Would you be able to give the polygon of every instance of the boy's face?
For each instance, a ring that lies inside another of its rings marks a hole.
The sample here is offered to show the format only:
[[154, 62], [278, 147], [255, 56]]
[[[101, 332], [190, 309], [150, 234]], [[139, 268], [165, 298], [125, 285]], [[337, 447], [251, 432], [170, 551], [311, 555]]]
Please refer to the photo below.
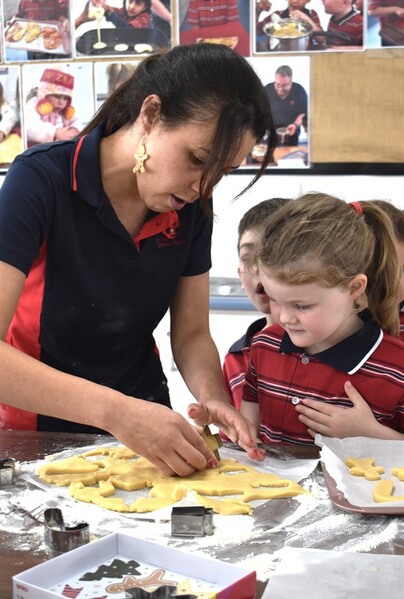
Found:
[[251, 302], [257, 310], [264, 314], [269, 314], [270, 310], [269, 299], [260, 281], [258, 274], [258, 270], [256, 256], [260, 235], [256, 229], [251, 229], [244, 232], [240, 239], [239, 248], [239, 263], [238, 272], [244, 289]]
[[404, 241], [402, 241], [397, 243], [400, 264], [401, 266], [401, 277], [399, 291], [399, 303], [403, 302], [404, 300]]
[[346, 0], [323, 0], [324, 8], [326, 13], [329, 14], [333, 15], [337, 15], [343, 12], [346, 8], [348, 4]]
[[145, 2], [144, 2], [137, 0], [126, 0], [126, 10], [128, 15], [132, 17], [135, 17], [144, 12], [145, 8]]
[[288, 0], [288, 8], [291, 10], [302, 10], [310, 0]]

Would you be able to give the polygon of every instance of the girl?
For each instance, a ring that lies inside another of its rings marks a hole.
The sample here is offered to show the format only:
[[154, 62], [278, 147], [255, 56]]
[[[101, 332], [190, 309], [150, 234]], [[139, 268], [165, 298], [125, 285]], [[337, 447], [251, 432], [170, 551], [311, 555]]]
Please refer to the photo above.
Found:
[[[348, 204], [336, 198], [321, 194], [309, 194], [284, 206], [268, 222], [258, 254], [261, 281], [270, 299], [271, 313], [277, 324], [257, 334], [253, 340], [241, 411], [248, 418], [253, 421], [264, 443], [283, 442], [310, 444], [316, 432], [331, 437], [364, 436], [388, 439], [404, 439], [404, 345], [398, 338], [397, 296], [400, 276], [398, 256], [391, 224], [387, 216], [372, 202]], [[367, 398], [367, 404], [359, 394]]]
[[75, 110], [72, 103], [74, 84], [74, 77], [70, 74], [66, 73], [54, 68], [46, 68], [42, 75], [35, 95], [28, 100], [24, 111], [27, 140], [29, 146], [40, 143], [65, 140], [75, 137], [82, 128], [82, 124], [75, 114]]
[[398, 208], [389, 202], [384, 200], [375, 200], [372, 202], [382, 209], [389, 217], [391, 221], [396, 239], [397, 247], [401, 270], [401, 278], [399, 288], [398, 302], [399, 306], [400, 334], [400, 339], [404, 341], [404, 211]]

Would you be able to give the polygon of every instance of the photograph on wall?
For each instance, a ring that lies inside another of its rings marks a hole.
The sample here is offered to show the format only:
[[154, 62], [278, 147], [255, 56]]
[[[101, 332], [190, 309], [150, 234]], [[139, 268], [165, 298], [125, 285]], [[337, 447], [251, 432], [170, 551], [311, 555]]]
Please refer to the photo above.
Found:
[[251, 3], [255, 37], [254, 48], [257, 53], [292, 52], [345, 51], [363, 51], [364, 27], [363, 0], [259, 0]]
[[178, 30], [179, 44], [186, 44], [198, 42], [217, 43], [225, 44], [244, 56], [250, 56], [251, 52], [250, 37], [250, 6], [248, 0], [177, 0]]
[[172, 11], [171, 0], [72, 0], [72, 8], [74, 25], [75, 51], [77, 57], [88, 56], [99, 56], [114, 57], [123, 55], [132, 56], [146, 55], [172, 46]]
[[367, 15], [367, 24], [366, 47], [371, 48], [400, 47], [404, 47], [404, 0], [367, 0], [367, 4], [365, 4]]
[[23, 151], [23, 140], [21, 131], [20, 110], [21, 101], [20, 90], [20, 68], [17, 66], [2, 66], [0, 69], [0, 170], [6, 170], [10, 165], [18, 154]]
[[9, 62], [20, 62], [34, 60], [65, 60], [72, 57], [70, 13], [68, 0], [3, 0], [2, 4], [3, 42], [4, 61]]
[[[264, 85], [270, 100], [273, 120], [276, 131], [276, 147], [274, 153], [274, 160], [268, 168], [305, 168], [309, 167], [310, 79], [310, 57], [306, 56], [294, 57], [283, 56], [281, 57], [264, 57], [250, 58], [249, 61], [261, 79]], [[248, 167], [259, 166], [262, 161], [266, 151], [266, 138], [258, 142], [248, 156], [244, 165]]]
[[131, 77], [140, 61], [124, 62], [115, 62], [111, 63], [102, 61], [94, 64], [95, 107], [97, 111], [107, 98], [124, 82]]
[[24, 137], [26, 147], [31, 147], [38, 144], [70, 139], [77, 136], [87, 124], [94, 114], [93, 65], [89, 63], [78, 63], [22, 65], [22, 93], [23, 99], [22, 108]]

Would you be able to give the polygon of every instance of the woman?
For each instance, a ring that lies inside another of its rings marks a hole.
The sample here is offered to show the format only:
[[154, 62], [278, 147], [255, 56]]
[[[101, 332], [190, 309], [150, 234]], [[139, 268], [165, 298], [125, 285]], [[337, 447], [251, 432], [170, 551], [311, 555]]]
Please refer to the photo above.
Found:
[[172, 349], [177, 366], [199, 405], [190, 406], [190, 417], [216, 424], [232, 439], [242, 441], [259, 458], [251, 425], [231, 406], [223, 384], [219, 356], [209, 332], [209, 284], [212, 190], [224, 174], [238, 167], [259, 138], [266, 135], [270, 140], [262, 166], [249, 186], [257, 180], [271, 159], [275, 138], [269, 102], [259, 78], [245, 59], [222, 45], [195, 44], [148, 57], [107, 100], [78, 139], [34, 147], [19, 157], [9, 170], [0, 192], [0, 321], [2, 338], [9, 343], [1, 343], [0, 427], [97, 432], [104, 429], [169, 474], [185, 475], [215, 463], [214, 455], [187, 420], [171, 410], [167, 385], [153, 338], [153, 330], [170, 307]]

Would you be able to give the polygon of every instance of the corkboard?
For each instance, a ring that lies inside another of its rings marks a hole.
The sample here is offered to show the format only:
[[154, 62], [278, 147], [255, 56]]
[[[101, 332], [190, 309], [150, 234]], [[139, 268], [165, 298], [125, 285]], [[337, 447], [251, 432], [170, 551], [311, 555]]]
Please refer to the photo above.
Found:
[[355, 53], [326, 53], [312, 56], [311, 65], [311, 163], [404, 163], [404, 49], [384, 49]]

